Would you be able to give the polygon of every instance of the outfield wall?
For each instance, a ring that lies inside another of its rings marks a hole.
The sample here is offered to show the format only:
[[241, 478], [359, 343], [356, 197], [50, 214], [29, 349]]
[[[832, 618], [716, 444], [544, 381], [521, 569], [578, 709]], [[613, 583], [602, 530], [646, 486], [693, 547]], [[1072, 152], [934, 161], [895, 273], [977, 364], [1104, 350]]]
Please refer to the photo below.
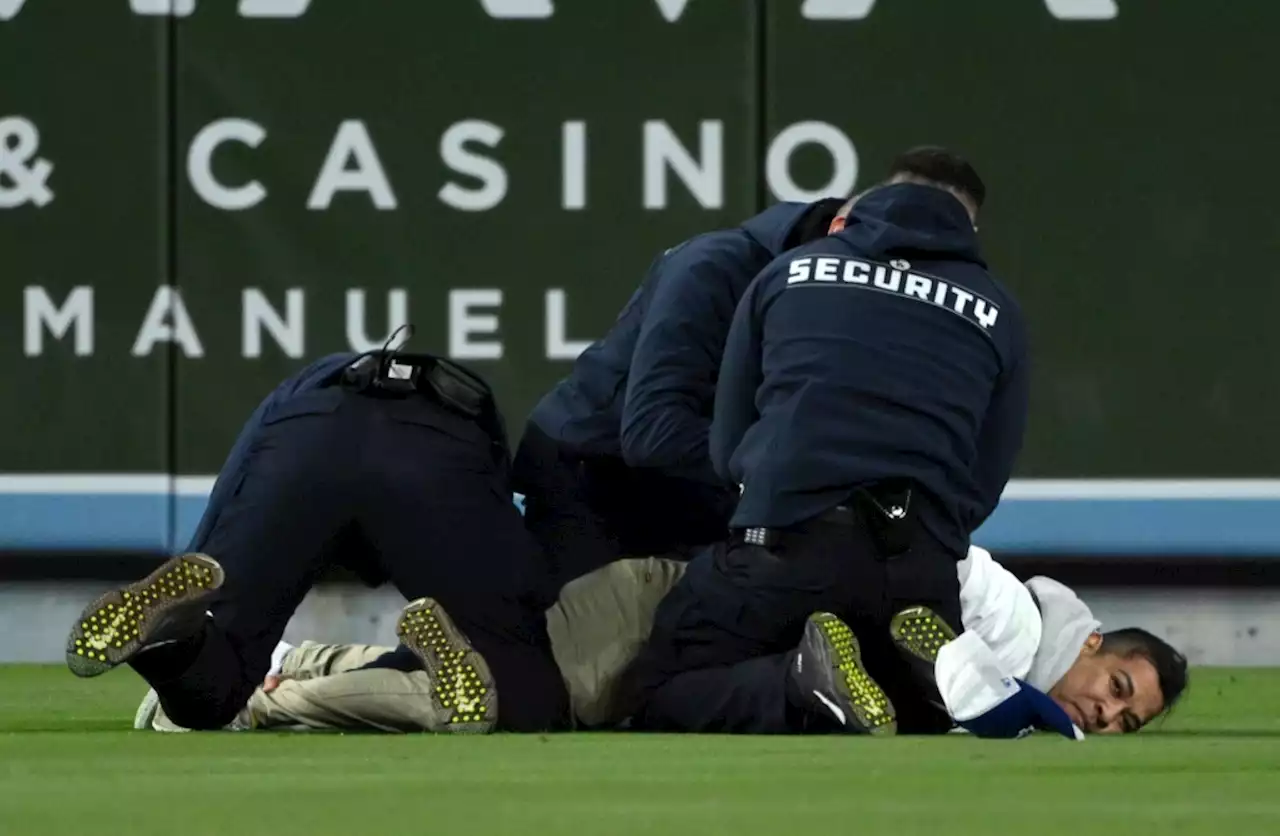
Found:
[[655, 252], [702, 230], [735, 223], [770, 203], [868, 186], [898, 149], [921, 141], [952, 144], [975, 159], [992, 192], [981, 226], [989, 260], [1025, 303], [1035, 346], [1035, 385], [1030, 437], [1008, 500], [980, 536], [992, 548], [1044, 553], [1280, 555], [1280, 447], [1273, 440], [1280, 382], [1270, 363], [1280, 350], [1274, 196], [1280, 173], [1268, 164], [1277, 140], [1280, 4], [1160, 0], [609, 0], [325, 0], [0, 0], [0, 550], [118, 548], [163, 551], [182, 546], [240, 421], [277, 380], [324, 352], [372, 347], [403, 320], [417, 326], [415, 344], [469, 362], [493, 381], [514, 428], [588, 341], [606, 330]]
[[[974, 535], [974, 541], [1000, 554], [1074, 556], [1100, 554], [1122, 557], [1273, 557], [1280, 554], [1280, 480], [1016, 480], [1009, 485], [997, 513]], [[4, 548], [11, 551], [92, 551], [97, 549], [162, 554], [181, 550], [188, 544], [205, 506], [215, 477], [175, 477], [165, 474], [45, 474], [37, 475], [0, 475], [0, 524]]]

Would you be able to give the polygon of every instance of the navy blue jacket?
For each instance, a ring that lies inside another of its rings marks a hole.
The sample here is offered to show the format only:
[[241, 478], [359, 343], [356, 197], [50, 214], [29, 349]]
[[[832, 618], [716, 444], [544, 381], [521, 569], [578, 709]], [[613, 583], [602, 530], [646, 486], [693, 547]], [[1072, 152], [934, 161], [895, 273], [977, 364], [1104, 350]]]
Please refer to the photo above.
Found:
[[708, 442], [716, 382], [725, 342], [739, 298], [760, 270], [788, 248], [788, 242], [811, 211], [826, 208], [832, 216], [840, 201], [823, 201], [819, 204], [785, 203], [774, 206], [738, 227], [702, 234], [666, 251], [653, 262], [645, 279], [624, 308], [609, 332], [579, 355], [571, 373], [540, 401], [531, 415], [532, 423], [575, 455], [622, 458], [631, 467], [657, 469], [668, 475], [722, 487], [723, 483], [710, 465]]
[[1029, 374], [1024, 319], [1013, 297], [987, 273], [970, 220], [959, 200], [942, 190], [912, 183], [878, 188], [859, 199], [843, 231], [787, 253], [764, 270], [744, 295], [728, 337], [715, 404], [710, 453], [718, 473], [743, 487], [732, 527], [783, 527], [811, 518], [843, 502], [855, 486], [893, 478], [912, 478], [931, 494], [944, 511], [923, 523], [961, 558], [971, 533], [995, 509], [1022, 443], [1029, 397]]
[[314, 362], [276, 387], [258, 406], [245, 423], [230, 452], [216, 480], [203, 516], [192, 539], [193, 544], [203, 541], [231, 491], [235, 490], [250, 447], [256, 434], [270, 414], [299, 394], [321, 388], [344, 368], [355, 360], [358, 355], [353, 353], [331, 354]]

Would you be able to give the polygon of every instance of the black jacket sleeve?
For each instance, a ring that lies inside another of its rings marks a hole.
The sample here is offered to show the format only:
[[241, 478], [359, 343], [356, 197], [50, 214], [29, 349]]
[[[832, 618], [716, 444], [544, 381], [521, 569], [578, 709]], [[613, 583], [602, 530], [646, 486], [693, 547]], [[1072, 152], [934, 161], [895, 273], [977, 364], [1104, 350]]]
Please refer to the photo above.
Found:
[[756, 407], [756, 394], [763, 380], [762, 359], [762, 331], [759, 318], [758, 301], [763, 273], [749, 287], [736, 309], [726, 342], [715, 396], [714, 415], [710, 436], [710, 454], [713, 465], [724, 484], [733, 485], [739, 481], [732, 471], [732, 458], [747, 432], [759, 417]]
[[695, 241], [671, 254], [658, 268], [661, 272], [640, 331], [630, 367], [622, 418], [621, 445], [624, 460], [629, 466], [663, 468], [706, 483], [721, 484], [711, 468], [708, 450], [710, 414], [725, 337], [733, 315], [735, 297], [732, 271], [735, 261], [718, 257], [714, 246]]
[[1023, 445], [1030, 399], [1030, 361], [1027, 355], [1025, 339], [1020, 333], [1016, 343], [1016, 353], [1012, 362], [1001, 377], [984, 418], [979, 436], [974, 478], [979, 491], [981, 506], [977, 517], [968, 524], [971, 531], [980, 526], [996, 508], [1007, 483], [1011, 477], [1015, 462]]

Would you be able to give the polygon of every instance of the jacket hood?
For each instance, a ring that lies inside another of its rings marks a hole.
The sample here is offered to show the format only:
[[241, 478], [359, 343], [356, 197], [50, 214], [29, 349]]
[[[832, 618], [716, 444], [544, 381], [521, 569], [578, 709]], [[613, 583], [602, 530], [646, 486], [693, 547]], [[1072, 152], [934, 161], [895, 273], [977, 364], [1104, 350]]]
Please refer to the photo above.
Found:
[[907, 256], [912, 255], [968, 261], [985, 267], [975, 230], [963, 205], [951, 194], [939, 188], [910, 183], [901, 183], [874, 189], [860, 198], [849, 215], [845, 229], [835, 235], [869, 257]]
[[[830, 199], [816, 203], [788, 202], [780, 203], [751, 218], [741, 225], [742, 229], [752, 238], [775, 257], [804, 242], [790, 240], [798, 225], [805, 220], [812, 208], [821, 211], [819, 204], [831, 204], [830, 209], [832, 217], [843, 201], [839, 199]], [[825, 228], [815, 237], [822, 237], [825, 233]]]

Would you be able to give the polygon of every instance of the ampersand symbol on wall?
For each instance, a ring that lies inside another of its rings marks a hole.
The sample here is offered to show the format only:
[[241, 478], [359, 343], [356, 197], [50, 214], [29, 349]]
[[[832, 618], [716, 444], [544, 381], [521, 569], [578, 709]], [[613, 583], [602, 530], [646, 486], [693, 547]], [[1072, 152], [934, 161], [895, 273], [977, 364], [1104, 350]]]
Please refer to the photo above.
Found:
[[53, 170], [53, 164], [47, 160], [36, 156], [39, 149], [39, 131], [32, 122], [22, 117], [0, 117], [0, 209], [15, 208], [30, 203], [42, 208], [54, 199], [54, 192], [48, 187], [47, 182]]

